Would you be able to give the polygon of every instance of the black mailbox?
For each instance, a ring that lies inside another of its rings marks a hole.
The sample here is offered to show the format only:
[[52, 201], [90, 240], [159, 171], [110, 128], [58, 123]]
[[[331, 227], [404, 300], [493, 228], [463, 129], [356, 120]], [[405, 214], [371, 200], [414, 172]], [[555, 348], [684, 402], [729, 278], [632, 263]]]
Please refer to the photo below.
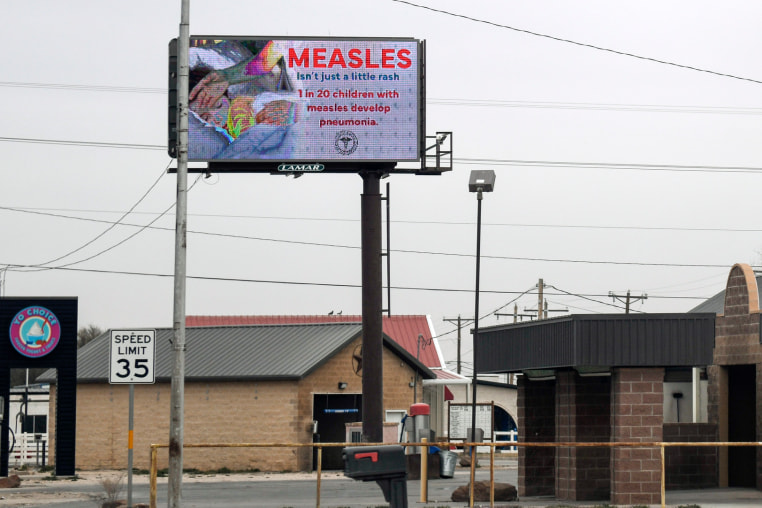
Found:
[[398, 445], [387, 445], [385, 446], [368, 446], [348, 447], [343, 449], [342, 454], [344, 462], [344, 476], [363, 481], [376, 481], [383, 491], [386, 501], [390, 502], [390, 508], [408, 508], [406, 478], [407, 480], [406, 459], [403, 447]]
[[343, 449], [344, 469], [345, 476], [360, 480], [372, 480], [402, 476], [406, 476], [406, 459], [403, 446], [388, 445], [387, 446], [349, 447]]

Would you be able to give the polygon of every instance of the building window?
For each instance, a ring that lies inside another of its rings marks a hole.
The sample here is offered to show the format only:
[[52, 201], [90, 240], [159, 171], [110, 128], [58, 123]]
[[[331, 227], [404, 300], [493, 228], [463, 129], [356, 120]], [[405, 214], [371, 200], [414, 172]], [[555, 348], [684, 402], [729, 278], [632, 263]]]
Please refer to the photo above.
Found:
[[47, 415], [26, 415], [23, 422], [22, 429], [22, 433], [44, 434], [47, 433]]

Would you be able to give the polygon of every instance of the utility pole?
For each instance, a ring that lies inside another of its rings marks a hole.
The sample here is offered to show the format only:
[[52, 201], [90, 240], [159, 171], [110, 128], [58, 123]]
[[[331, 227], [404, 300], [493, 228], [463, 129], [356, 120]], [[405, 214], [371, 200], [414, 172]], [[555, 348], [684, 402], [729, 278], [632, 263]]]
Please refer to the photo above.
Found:
[[[542, 319], [548, 319], [549, 313], [562, 312], [569, 312], [568, 308], [560, 309], [550, 309], [546, 298], [543, 305], [543, 315]], [[533, 313], [528, 315], [534, 316], [535, 309], [525, 309], [526, 312], [531, 312]], [[526, 316], [525, 314], [521, 316]]]
[[461, 317], [459, 314], [457, 318], [444, 318], [443, 321], [451, 323], [457, 322], [457, 373], [461, 375], [461, 331], [462, 327], [474, 321], [474, 318], [466, 318], [467, 323], [462, 323]]
[[189, 75], [189, 46], [190, 42], [189, 23], [190, 0], [182, 0], [178, 44], [178, 154], [176, 210], [173, 329], [173, 337], [172, 348], [174, 353], [171, 383], [169, 451], [168, 508], [179, 508], [181, 500], [184, 430], [185, 341], [186, 298], [187, 218], [188, 129], [189, 125], [188, 113]]
[[626, 295], [618, 295], [611, 291], [609, 292], [609, 296], [616, 301], [619, 301], [625, 303], [625, 313], [628, 314], [630, 313], [630, 305], [631, 301], [644, 300], [648, 299], [647, 294], [644, 293], [640, 296], [631, 296], [631, 291], [627, 289]]
[[[544, 284], [544, 280], [540, 278], [537, 286], [538, 288], [538, 306], [536, 311], [538, 320], [547, 319], [549, 312], [568, 312], [568, 308], [564, 309], [549, 309], [547, 300], [543, 296]], [[534, 309], [525, 309], [526, 312], [534, 312]], [[514, 312], [516, 313], [516, 309]]]
[[525, 317], [529, 317], [530, 319], [535, 316], [534, 313], [530, 314], [518, 314], [518, 305], [514, 303], [514, 309], [512, 314], [499, 313], [495, 313], [496, 318], [505, 317], [513, 317], [513, 323], [517, 323], [519, 318], [523, 319]]

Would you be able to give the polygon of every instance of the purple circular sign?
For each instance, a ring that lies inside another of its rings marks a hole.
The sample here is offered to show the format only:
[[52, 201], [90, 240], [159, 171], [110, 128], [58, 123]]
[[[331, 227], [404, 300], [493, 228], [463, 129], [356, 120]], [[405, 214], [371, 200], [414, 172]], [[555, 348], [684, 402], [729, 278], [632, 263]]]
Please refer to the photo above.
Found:
[[61, 334], [60, 322], [53, 312], [43, 306], [30, 306], [17, 313], [11, 322], [10, 331], [10, 339], [13, 346], [20, 354], [30, 358], [38, 358], [46, 355], [52, 351], [58, 344]]

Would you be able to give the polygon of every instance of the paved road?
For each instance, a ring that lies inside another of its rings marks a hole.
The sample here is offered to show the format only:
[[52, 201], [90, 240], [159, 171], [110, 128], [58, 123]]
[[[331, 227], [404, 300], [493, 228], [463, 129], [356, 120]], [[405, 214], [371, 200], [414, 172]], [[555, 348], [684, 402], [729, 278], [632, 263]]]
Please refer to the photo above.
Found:
[[[212, 477], [202, 476], [184, 479], [182, 508], [303, 508], [316, 506], [317, 483], [315, 477], [305, 479], [305, 475], [273, 474], [254, 478], [238, 475]], [[39, 485], [1, 491], [0, 506], [23, 506], [39, 508], [79, 508], [98, 506], [92, 501], [103, 494], [103, 488], [97, 484], [67, 480], [60, 480]], [[321, 483], [321, 508], [374, 508], [388, 506], [379, 487], [373, 482], [359, 482], [334, 474], [327, 474]], [[695, 491], [667, 491], [667, 506], [698, 505], [702, 508], [759, 508], [762, 504], [762, 492], [751, 489], [708, 489]], [[428, 502], [420, 503], [420, 481], [407, 481], [409, 508], [431, 508], [462, 507], [468, 504], [449, 501], [451, 494], [458, 486], [468, 484], [470, 470], [458, 467], [453, 478], [428, 481]], [[499, 506], [524, 507], [565, 506], [578, 507], [608, 504], [604, 502], [563, 502], [550, 498], [524, 498], [517, 502], [495, 504]], [[148, 479], [144, 476], [136, 476], [134, 480], [133, 503], [148, 502]], [[517, 484], [517, 469], [508, 465], [495, 470], [495, 481]], [[167, 507], [167, 485], [164, 477], [158, 485], [158, 507]], [[483, 468], [477, 470], [477, 480], [489, 480], [489, 469]], [[477, 506], [485, 506], [489, 503], [477, 503]], [[21, 499], [27, 504], [17, 504]]]
[[[304, 475], [275, 474], [266, 479], [247, 479], [245, 475], [232, 475], [221, 482], [208, 477], [186, 479], [183, 483], [183, 508], [193, 508], [303, 508], [316, 506], [317, 492], [316, 478], [303, 478]], [[33, 506], [37, 508], [81, 508], [85, 506], [96, 506], [95, 500], [104, 493], [101, 485], [67, 480], [60, 480], [55, 482], [45, 482], [45, 485], [25, 487], [8, 492], [9, 496], [23, 494], [29, 499], [30, 505], [9, 504], [5, 506]], [[325, 508], [374, 508], [388, 505], [379, 486], [374, 482], [364, 482], [356, 481], [333, 474], [321, 481], [320, 507]], [[421, 508], [461, 507], [465, 504], [450, 502], [451, 494], [458, 486], [468, 484], [470, 470], [458, 467], [453, 478], [428, 481], [428, 503], [419, 503], [421, 484], [419, 480], [407, 482], [409, 506]], [[149, 499], [149, 489], [146, 477], [134, 477], [133, 503], [147, 503]], [[495, 481], [516, 484], [517, 472], [515, 468], [508, 469], [502, 468], [495, 471]], [[157, 502], [159, 507], [167, 506], [167, 479], [160, 479]], [[477, 480], [489, 480], [489, 469], [478, 469]], [[60, 499], [48, 499], [55, 494], [60, 495]], [[5, 504], [0, 500], [0, 508]]]

